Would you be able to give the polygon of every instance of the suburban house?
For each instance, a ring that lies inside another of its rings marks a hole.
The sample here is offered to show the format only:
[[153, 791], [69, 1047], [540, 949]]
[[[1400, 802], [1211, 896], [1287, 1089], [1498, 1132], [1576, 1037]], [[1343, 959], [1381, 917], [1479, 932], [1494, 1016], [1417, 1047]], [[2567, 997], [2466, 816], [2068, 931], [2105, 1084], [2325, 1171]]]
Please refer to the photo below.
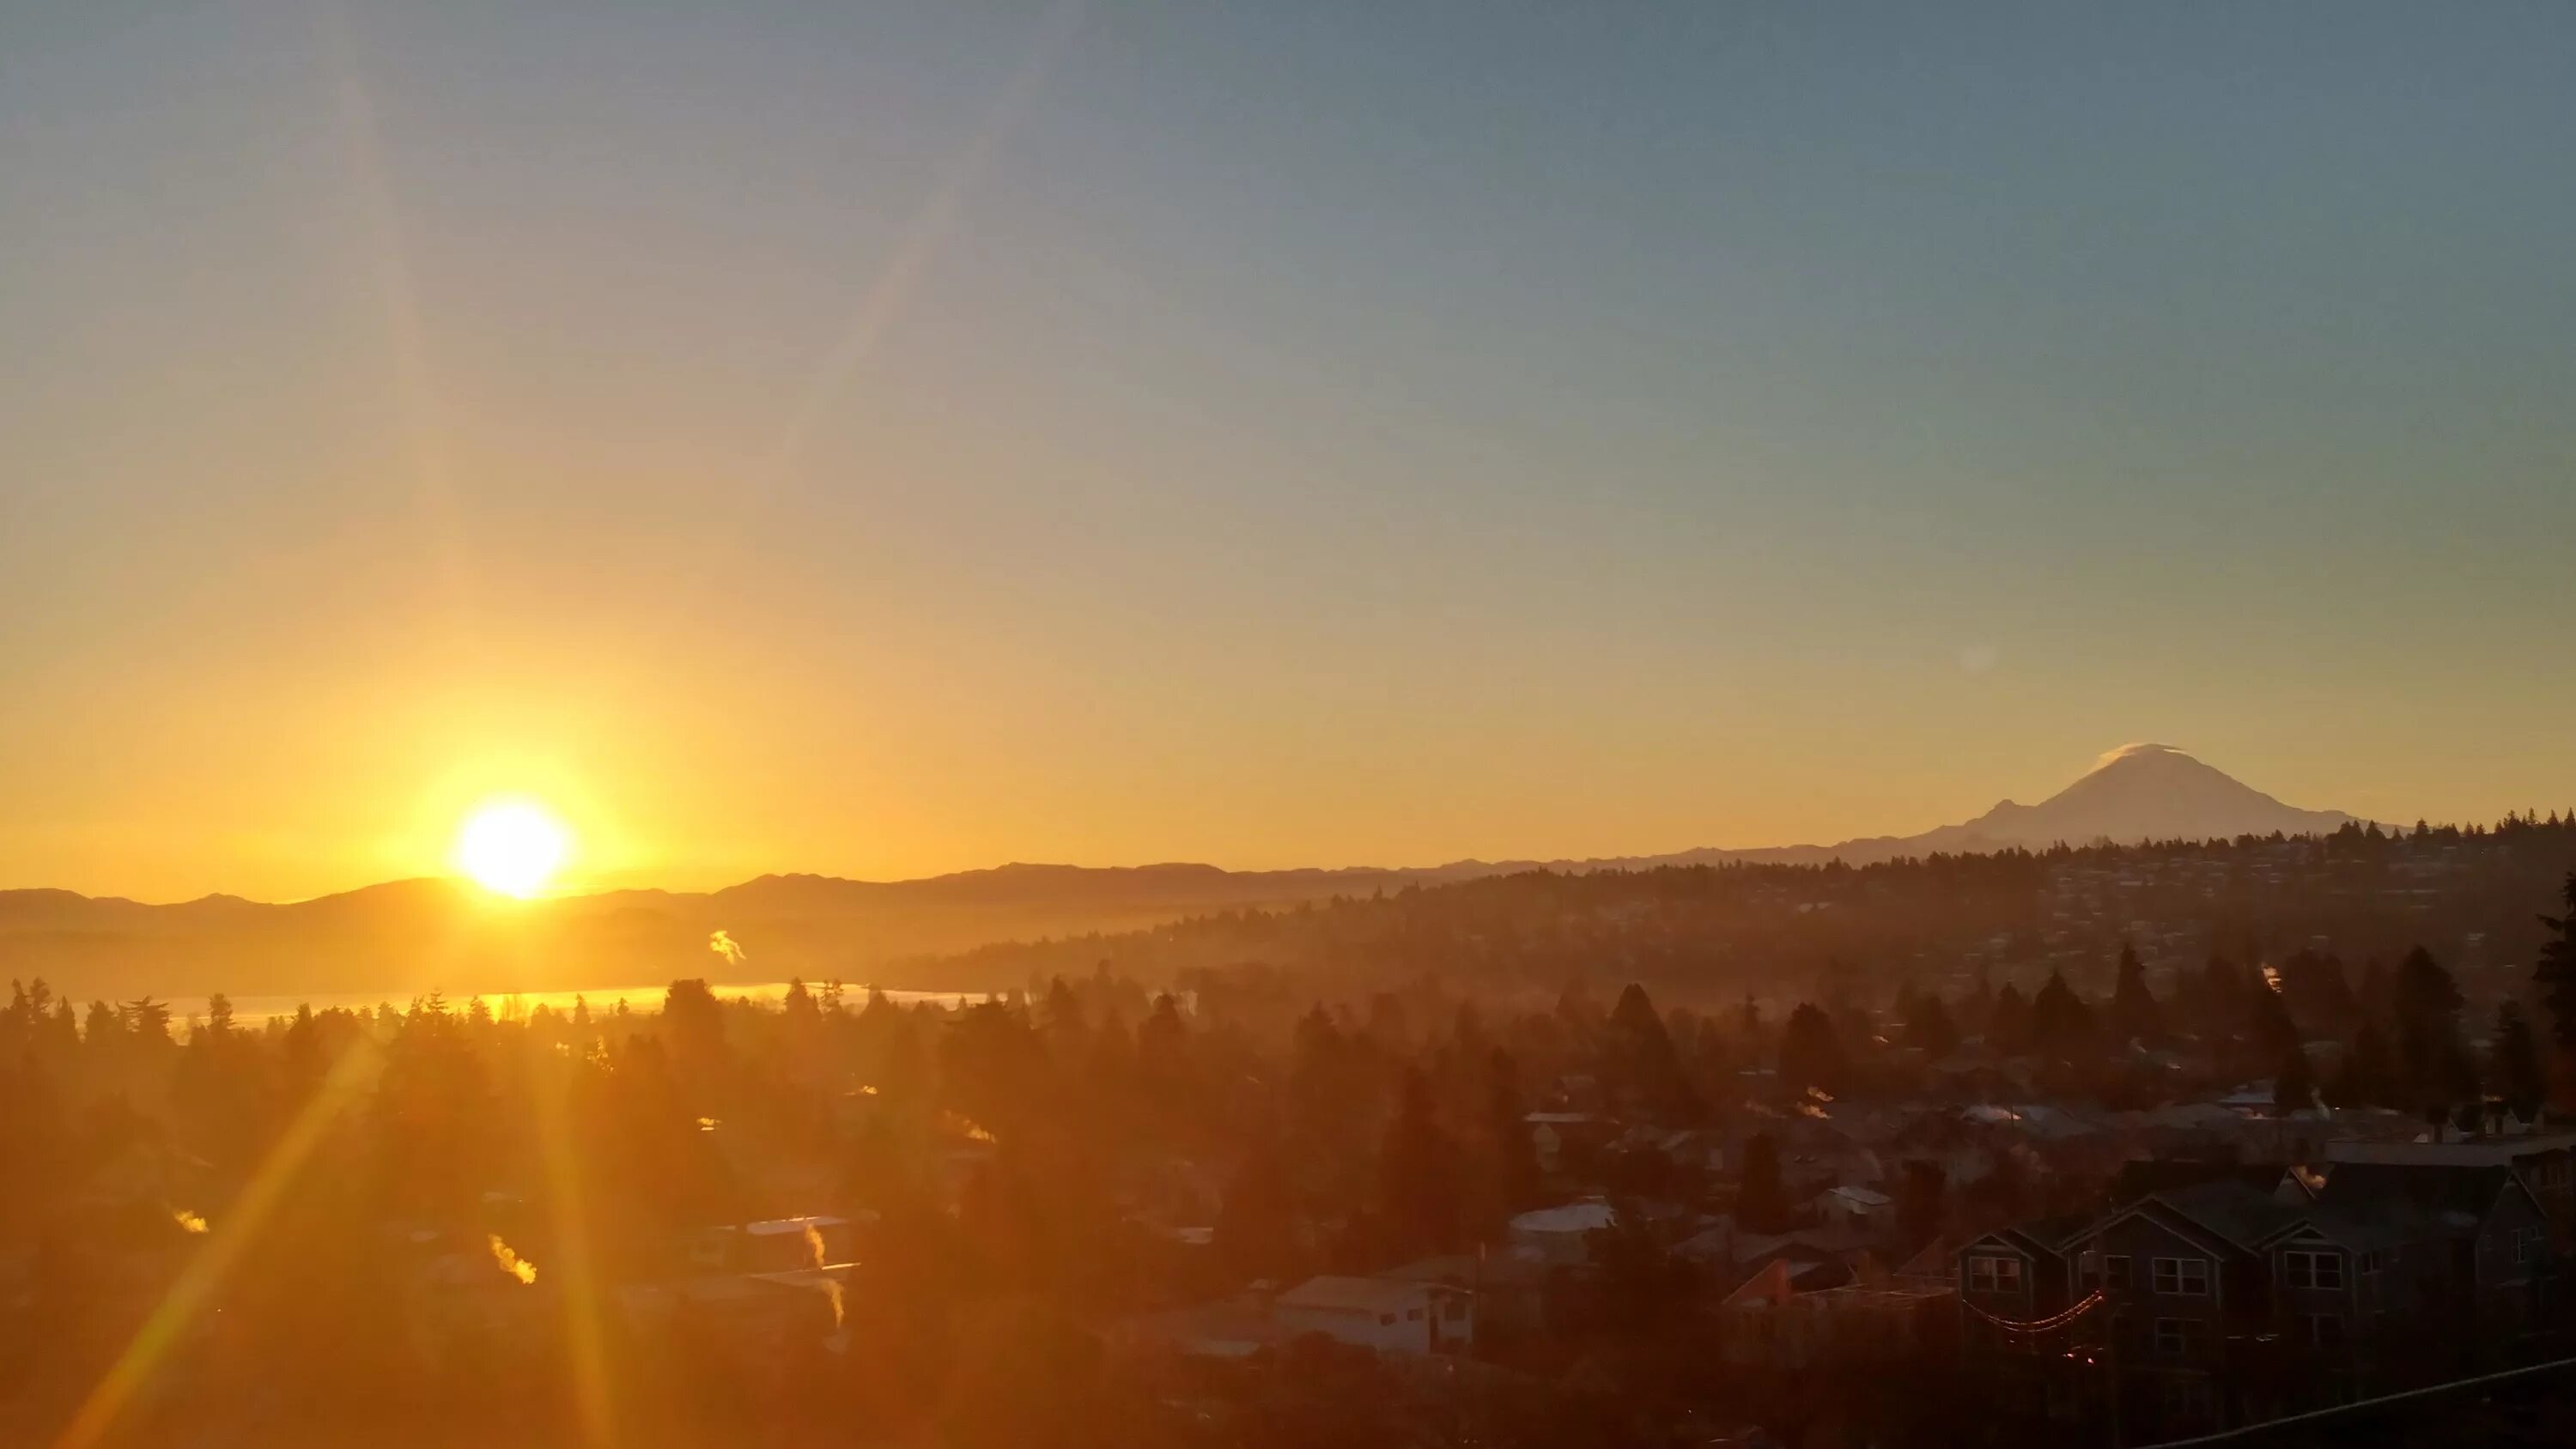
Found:
[[1406, 1263], [1374, 1275], [1383, 1279], [1428, 1283], [1464, 1290], [1472, 1295], [1472, 1322], [1489, 1331], [1525, 1332], [1538, 1330], [1544, 1322], [1546, 1290], [1551, 1271], [1544, 1265], [1517, 1259], [1505, 1254], [1490, 1255], [1479, 1253], [1435, 1256]]
[[1729, 1365], [1795, 1370], [1821, 1363], [1852, 1364], [1882, 1363], [1915, 1357], [1949, 1329], [1951, 1288], [1906, 1286], [1884, 1281], [1850, 1284], [1809, 1292], [1797, 1291], [1788, 1261], [1776, 1259], [1726, 1298], [1718, 1308], [1720, 1357]]
[[1677, 1257], [1697, 1264], [1721, 1282], [1739, 1282], [1777, 1264], [1784, 1266], [1793, 1290], [1803, 1293], [1852, 1283], [1870, 1263], [1881, 1236], [1871, 1227], [1850, 1225], [1803, 1228], [1775, 1235], [1741, 1232], [1730, 1222], [1722, 1222], [1677, 1244], [1671, 1251]]
[[1247, 1293], [1216, 1301], [1134, 1315], [1111, 1323], [1104, 1336], [1112, 1347], [1126, 1354], [1165, 1355], [1180, 1359], [1241, 1360], [1274, 1349], [1284, 1338], [1274, 1318], [1273, 1305], [1258, 1293]]
[[1895, 1200], [1885, 1193], [1863, 1186], [1838, 1186], [1819, 1194], [1809, 1202], [1809, 1209], [1821, 1223], [1837, 1226], [1859, 1224], [1882, 1226], [1893, 1221], [1895, 1216]]
[[1728, 1168], [1730, 1143], [1727, 1134], [1710, 1128], [1665, 1128], [1635, 1125], [1618, 1136], [1617, 1147], [1626, 1152], [1651, 1152], [1659, 1155], [1684, 1172], [1712, 1176], [1723, 1174]]
[[1578, 1266], [1589, 1262], [1588, 1234], [1610, 1227], [1615, 1213], [1607, 1201], [1596, 1196], [1555, 1207], [1524, 1212], [1510, 1219], [1506, 1229], [1510, 1254], [1526, 1261], [1553, 1265]]
[[2124, 1422], [2154, 1424], [2168, 1438], [2276, 1415], [2275, 1405], [2230, 1403], [2231, 1393], [2250, 1390], [2245, 1355], [2261, 1352], [2273, 1327], [2269, 1242], [2301, 1221], [2306, 1204], [2303, 1189], [2264, 1190], [2231, 1176], [2149, 1195], [2113, 1212], [2067, 1240], [2064, 1250], [2074, 1276], [2069, 1291], [2079, 1300], [2100, 1292], [2099, 1324], [2085, 1342], [2107, 1347]]
[[2353, 1324], [2347, 1338], [2413, 1337], [2424, 1340], [2408, 1358], [2413, 1364], [2464, 1367], [2505, 1357], [2543, 1325], [2555, 1307], [2557, 1249], [2549, 1216], [2517, 1167], [2507, 1163], [2472, 1166], [2343, 1161], [2331, 1167], [2318, 1201], [2336, 1217], [2401, 1236], [2392, 1263], [2356, 1264], [2378, 1273], [2395, 1273], [2390, 1290], [2411, 1292], [2415, 1301], [2388, 1304], [2379, 1318]]
[[1318, 1276], [1278, 1296], [1273, 1303], [1273, 1321], [1284, 1337], [1313, 1332], [1342, 1342], [1386, 1352], [1409, 1353], [1463, 1353], [1472, 1347], [1474, 1332], [1474, 1294], [1443, 1283], [1346, 1276]]
[[2067, 1241], [2087, 1227], [2086, 1217], [2066, 1215], [2000, 1228], [1970, 1240], [1956, 1250], [1956, 1276], [1963, 1314], [1992, 1326], [1984, 1335], [1971, 1325], [1966, 1329], [1970, 1343], [1990, 1336], [2006, 1347], [2016, 1343], [2020, 1326], [2053, 1319], [2072, 1303], [2070, 1266], [2064, 1251]]
[[1962, 1336], [1976, 1365], [2056, 1421], [2104, 1420], [2121, 1434], [2176, 1437], [2231, 1428], [2532, 1359], [2555, 1323], [2556, 1241], [2549, 1216], [2528, 1185], [2529, 1168], [2500, 1153], [2487, 1161], [2421, 1160], [2377, 1150], [2315, 1169], [2166, 1162], [2134, 1164], [2119, 1177], [2123, 1189], [2148, 1188], [2086, 1223], [2055, 1219], [1989, 1232], [1957, 1251]]
[[2393, 1166], [2509, 1167], [2551, 1220], [2561, 1251], [2576, 1242], [2576, 1133], [2545, 1133], [2533, 1132], [2438, 1142], [2357, 1141], [2329, 1143], [2324, 1156], [2328, 1164], [2354, 1163]]

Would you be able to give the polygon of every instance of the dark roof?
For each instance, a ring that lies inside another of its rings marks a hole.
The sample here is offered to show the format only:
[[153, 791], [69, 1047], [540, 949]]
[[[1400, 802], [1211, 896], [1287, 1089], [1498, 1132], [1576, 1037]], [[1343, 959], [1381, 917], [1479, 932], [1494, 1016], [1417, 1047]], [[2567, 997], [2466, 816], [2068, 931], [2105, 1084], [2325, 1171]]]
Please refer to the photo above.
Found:
[[2067, 1242], [2079, 1234], [2095, 1220], [2084, 1214], [2062, 1214], [2022, 1222], [1999, 1228], [1959, 1245], [1959, 1252], [1986, 1238], [1999, 1238], [2037, 1257], [2059, 1256]]
[[1454, 1254], [1423, 1258], [1381, 1272], [1375, 1276], [1392, 1280], [1441, 1284], [1464, 1289], [1526, 1287], [1541, 1285], [1547, 1277], [1546, 1266], [1499, 1253], [1486, 1258], [1471, 1254]]
[[2308, 1209], [2294, 1226], [2273, 1234], [2266, 1248], [2299, 1241], [2308, 1233], [2356, 1251], [2398, 1246], [2411, 1241], [2421, 1241], [2426, 1235], [2420, 1215], [2410, 1212], [2400, 1218], [2370, 1218], [2319, 1206]]
[[2266, 1238], [2306, 1216], [2302, 1209], [2281, 1203], [2267, 1189], [2255, 1187], [2235, 1178], [2221, 1178], [2150, 1194], [2144, 1201], [2159, 1205], [2230, 1244], [2251, 1252]]
[[2350, 1162], [2333, 1164], [2319, 1196], [2319, 1206], [2341, 1217], [2363, 1221], [2383, 1221], [2409, 1216], [2454, 1229], [2474, 1230], [2516, 1178], [2510, 1165], [2399, 1164]]
[[2277, 1187], [2287, 1170], [2279, 1164], [2248, 1164], [2226, 1161], [2159, 1159], [2134, 1159], [2123, 1164], [2111, 1188], [2111, 1202], [2123, 1205], [2157, 1193], [2222, 1180], [2238, 1181], [2268, 1193]]

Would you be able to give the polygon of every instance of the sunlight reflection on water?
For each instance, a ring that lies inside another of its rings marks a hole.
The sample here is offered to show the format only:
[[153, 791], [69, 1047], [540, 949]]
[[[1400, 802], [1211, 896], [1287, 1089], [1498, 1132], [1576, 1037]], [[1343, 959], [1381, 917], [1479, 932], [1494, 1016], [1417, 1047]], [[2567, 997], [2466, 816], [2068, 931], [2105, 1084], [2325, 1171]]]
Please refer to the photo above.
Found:
[[[658, 984], [581, 990], [481, 994], [496, 1017], [526, 1016], [542, 1005], [569, 1015], [577, 998], [585, 1000], [594, 1020], [613, 1014], [622, 999], [634, 1013], [659, 1012], [668, 984]], [[317, 1013], [338, 1007], [373, 1013], [382, 1004], [406, 1010], [412, 998], [375, 992], [238, 995], [231, 997], [235, 1023], [250, 1028], [274, 1018], [292, 1018], [300, 1005], [310, 1005]], [[712, 992], [725, 1001], [745, 999], [772, 1005], [784, 998], [790, 983], [711, 983]], [[888, 989], [884, 995], [905, 1006], [928, 1002], [949, 1005], [981, 1000], [986, 993]], [[203, 1019], [209, 1007], [207, 997], [180, 997], [169, 1002], [173, 1024]], [[866, 1004], [868, 987], [844, 983], [843, 1006], [853, 1012]], [[449, 1010], [460, 1013], [467, 1010], [475, 994], [449, 992], [443, 997]], [[808, 982], [808, 989], [820, 993], [821, 983]]]

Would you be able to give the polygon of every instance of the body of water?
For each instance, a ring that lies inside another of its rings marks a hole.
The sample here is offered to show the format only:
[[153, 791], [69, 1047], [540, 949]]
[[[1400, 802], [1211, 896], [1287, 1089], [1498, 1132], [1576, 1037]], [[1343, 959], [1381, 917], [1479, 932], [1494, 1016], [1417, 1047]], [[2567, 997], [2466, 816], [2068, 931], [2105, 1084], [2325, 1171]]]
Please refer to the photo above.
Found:
[[[481, 993], [481, 997], [496, 1015], [527, 1015], [542, 1005], [569, 1014], [577, 999], [586, 1001], [594, 1019], [614, 1013], [621, 999], [635, 1013], [659, 1012], [668, 986], [660, 984], [559, 991]], [[273, 1018], [293, 1018], [300, 1006], [309, 1005], [317, 1012], [335, 1008], [374, 1012], [381, 1004], [407, 1010], [412, 996], [371, 992], [230, 996], [236, 1024], [253, 1027]], [[773, 1004], [785, 998], [790, 982], [727, 983], [710, 982], [711, 990], [724, 1001], [745, 1000]], [[981, 1000], [989, 993], [889, 990], [883, 994], [900, 1004], [911, 1005], [927, 1002], [947, 1006]], [[180, 997], [169, 1002], [173, 1022], [202, 1020], [209, 1006], [207, 997]], [[868, 993], [866, 986], [844, 986], [844, 1006], [854, 1011], [865, 1003]], [[443, 997], [450, 1010], [463, 1012], [477, 995], [448, 993]], [[807, 988], [820, 992], [813, 982]]]

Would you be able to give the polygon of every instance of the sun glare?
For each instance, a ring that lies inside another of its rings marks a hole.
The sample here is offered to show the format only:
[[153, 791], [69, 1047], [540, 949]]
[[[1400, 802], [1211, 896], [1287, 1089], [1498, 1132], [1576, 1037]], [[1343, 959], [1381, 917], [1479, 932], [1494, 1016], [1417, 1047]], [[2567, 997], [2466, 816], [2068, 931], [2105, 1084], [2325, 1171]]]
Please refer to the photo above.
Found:
[[474, 809], [459, 830], [454, 853], [455, 864], [462, 873], [493, 892], [524, 900], [543, 892], [569, 854], [572, 839], [568, 828], [541, 804], [523, 799], [490, 800]]

